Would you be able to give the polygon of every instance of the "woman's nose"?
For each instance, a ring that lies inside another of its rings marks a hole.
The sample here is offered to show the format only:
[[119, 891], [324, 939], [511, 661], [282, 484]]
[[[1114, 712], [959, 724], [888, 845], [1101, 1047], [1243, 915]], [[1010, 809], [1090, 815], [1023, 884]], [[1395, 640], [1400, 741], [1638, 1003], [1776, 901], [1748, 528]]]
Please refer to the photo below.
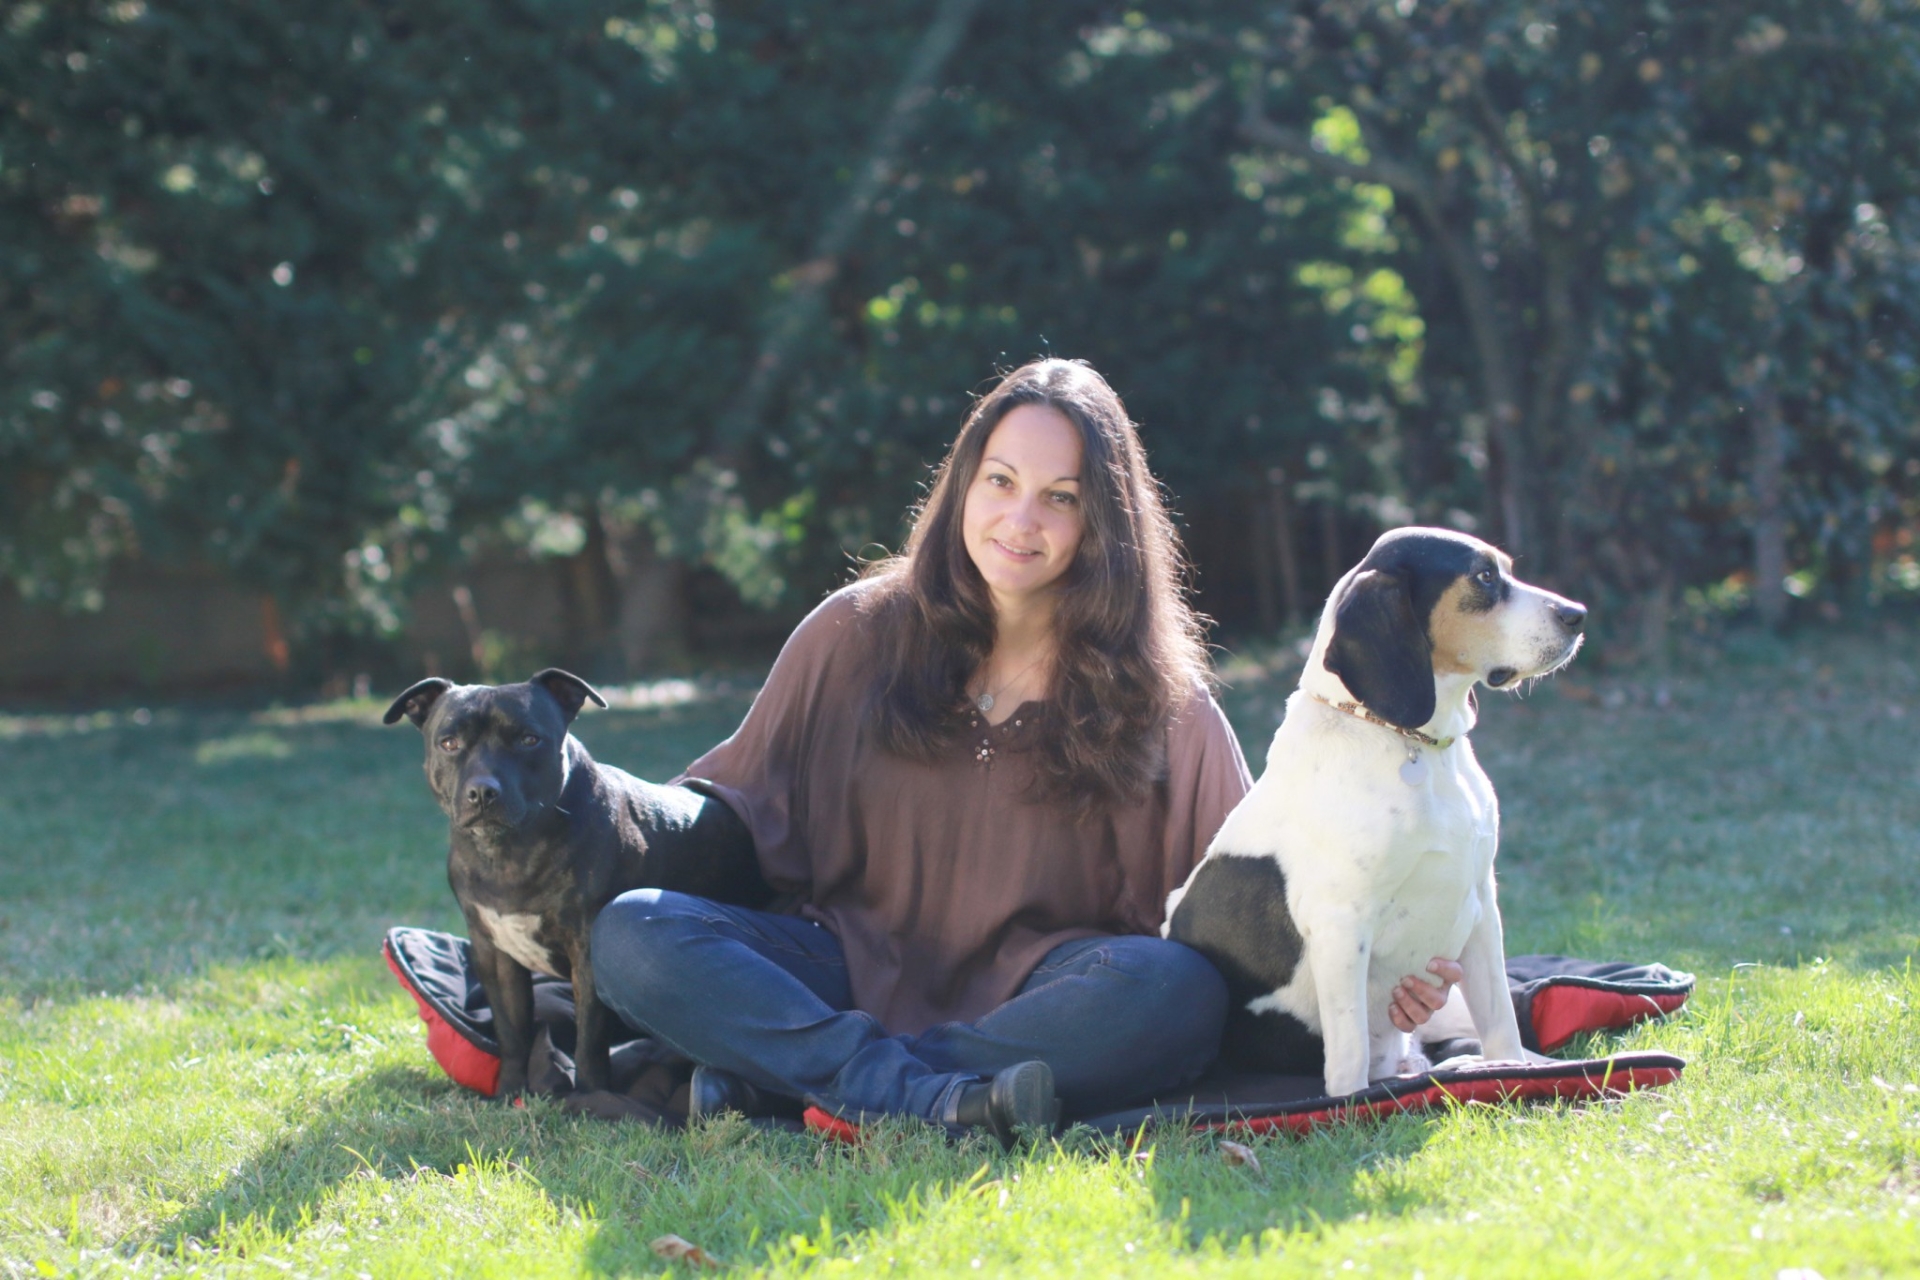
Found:
[[1039, 526], [1038, 507], [1032, 498], [1022, 497], [1011, 504], [1007, 515], [1008, 521], [1025, 532], [1035, 529]]

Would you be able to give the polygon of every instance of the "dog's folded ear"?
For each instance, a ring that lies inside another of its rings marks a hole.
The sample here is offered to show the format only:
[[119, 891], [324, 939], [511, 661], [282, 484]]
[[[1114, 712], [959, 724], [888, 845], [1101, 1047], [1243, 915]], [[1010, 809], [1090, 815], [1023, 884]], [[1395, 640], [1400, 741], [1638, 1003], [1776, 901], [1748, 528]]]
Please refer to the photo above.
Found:
[[420, 681], [399, 695], [384, 714], [382, 724], [391, 725], [397, 722], [403, 715], [417, 727], [422, 727], [435, 702], [447, 691], [454, 687], [452, 682], [444, 678], [434, 677]]
[[604, 709], [608, 705], [601, 695], [583, 679], [558, 668], [548, 668], [531, 677], [528, 683], [544, 689], [558, 702], [570, 723], [577, 716], [587, 700]]
[[1404, 728], [1416, 728], [1431, 719], [1436, 709], [1436, 691], [1432, 667], [1431, 643], [1425, 620], [1415, 616], [1409, 584], [1401, 574], [1366, 569], [1354, 575], [1336, 606], [1334, 630], [1323, 663], [1374, 714]]

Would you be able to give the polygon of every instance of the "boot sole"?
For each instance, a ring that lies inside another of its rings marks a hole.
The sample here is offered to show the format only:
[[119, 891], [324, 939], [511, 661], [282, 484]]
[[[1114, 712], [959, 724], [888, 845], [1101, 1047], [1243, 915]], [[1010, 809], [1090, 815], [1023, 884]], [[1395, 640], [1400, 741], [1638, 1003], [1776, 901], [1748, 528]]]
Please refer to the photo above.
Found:
[[992, 1079], [989, 1107], [993, 1131], [1004, 1145], [1012, 1146], [1018, 1128], [1032, 1126], [1051, 1132], [1057, 1124], [1060, 1109], [1050, 1067], [1043, 1061], [1023, 1063], [998, 1074]]

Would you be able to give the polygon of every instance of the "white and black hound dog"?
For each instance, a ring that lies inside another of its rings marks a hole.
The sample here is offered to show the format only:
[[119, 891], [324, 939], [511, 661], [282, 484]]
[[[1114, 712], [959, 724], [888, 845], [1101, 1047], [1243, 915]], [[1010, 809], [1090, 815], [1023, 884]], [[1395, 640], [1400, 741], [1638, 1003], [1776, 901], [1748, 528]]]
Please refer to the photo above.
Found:
[[1426, 1060], [1386, 1016], [1394, 985], [1438, 956], [1460, 959], [1466, 1008], [1489, 1060], [1522, 1060], [1524, 1052], [1504, 973], [1504, 945], [1492, 874], [1499, 830], [1496, 797], [1466, 738], [1476, 723], [1475, 684], [1503, 690], [1565, 664], [1580, 646], [1585, 607], [1513, 578], [1508, 556], [1475, 538], [1441, 529], [1403, 528], [1385, 534], [1330, 595], [1298, 688], [1290, 697], [1261, 778], [1228, 818], [1187, 883], [1170, 895], [1165, 935], [1207, 954], [1228, 980], [1231, 1012], [1222, 1054], [1230, 1065], [1304, 1075], [1323, 1069], [1328, 1095], [1349, 1095], [1375, 1079], [1426, 1070]]

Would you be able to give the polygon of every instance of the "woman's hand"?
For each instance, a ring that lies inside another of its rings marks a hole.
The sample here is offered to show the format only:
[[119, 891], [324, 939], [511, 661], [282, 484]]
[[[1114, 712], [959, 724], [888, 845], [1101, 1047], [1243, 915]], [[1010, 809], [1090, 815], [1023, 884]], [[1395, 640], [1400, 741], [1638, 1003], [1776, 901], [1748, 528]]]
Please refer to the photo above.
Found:
[[1410, 1032], [1424, 1024], [1445, 1004], [1452, 987], [1462, 981], [1464, 974], [1462, 966], [1455, 960], [1436, 957], [1428, 963], [1427, 971], [1440, 979], [1441, 985], [1437, 987], [1413, 974], [1403, 978], [1393, 991], [1388, 1014], [1393, 1025], [1402, 1032]]

